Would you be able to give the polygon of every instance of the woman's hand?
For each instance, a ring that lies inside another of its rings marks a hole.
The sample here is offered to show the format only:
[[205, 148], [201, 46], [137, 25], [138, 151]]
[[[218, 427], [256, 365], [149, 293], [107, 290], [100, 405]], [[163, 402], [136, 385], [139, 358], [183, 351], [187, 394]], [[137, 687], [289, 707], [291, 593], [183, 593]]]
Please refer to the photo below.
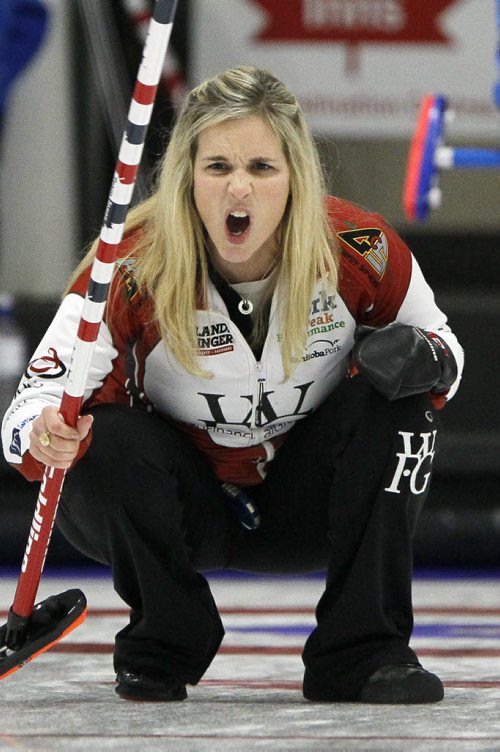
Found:
[[356, 342], [353, 351], [353, 363], [356, 371], [364, 375], [374, 388], [389, 400], [397, 399], [415, 394], [431, 391], [440, 394], [445, 394], [456, 380], [458, 372], [457, 363], [451, 350], [437, 334], [414, 326], [394, 322], [380, 328], [358, 327], [355, 337]]
[[70, 468], [78, 452], [81, 442], [88, 436], [93, 420], [93, 416], [85, 415], [78, 418], [76, 428], [72, 428], [65, 423], [57, 407], [45, 407], [39, 417], [33, 421], [30, 437], [30, 445], [29, 450], [33, 457], [44, 464], [52, 467], [66, 470]]

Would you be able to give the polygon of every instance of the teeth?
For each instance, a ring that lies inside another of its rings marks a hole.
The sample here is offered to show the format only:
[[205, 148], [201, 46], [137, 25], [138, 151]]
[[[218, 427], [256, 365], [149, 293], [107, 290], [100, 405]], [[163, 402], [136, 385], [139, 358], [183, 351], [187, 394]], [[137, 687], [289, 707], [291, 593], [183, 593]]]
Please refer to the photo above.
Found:
[[227, 228], [230, 234], [234, 236], [241, 236], [247, 231], [250, 224], [250, 218], [248, 213], [243, 210], [233, 210], [228, 214], [226, 221]]

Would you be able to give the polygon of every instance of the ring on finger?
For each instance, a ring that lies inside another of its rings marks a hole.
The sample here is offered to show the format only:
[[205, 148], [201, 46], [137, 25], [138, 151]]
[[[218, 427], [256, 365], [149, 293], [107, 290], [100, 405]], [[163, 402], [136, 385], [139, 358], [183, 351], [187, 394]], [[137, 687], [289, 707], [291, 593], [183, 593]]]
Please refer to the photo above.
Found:
[[39, 438], [39, 442], [41, 446], [45, 448], [50, 446], [51, 440], [51, 439], [50, 435], [48, 431], [44, 431], [40, 434]]

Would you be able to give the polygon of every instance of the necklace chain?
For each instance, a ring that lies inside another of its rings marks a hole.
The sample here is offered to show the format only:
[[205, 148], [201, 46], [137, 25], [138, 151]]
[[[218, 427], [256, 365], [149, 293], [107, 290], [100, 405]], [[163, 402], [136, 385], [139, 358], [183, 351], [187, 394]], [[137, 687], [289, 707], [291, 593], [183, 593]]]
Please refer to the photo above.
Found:
[[[242, 297], [238, 304], [238, 309], [242, 315], [249, 315], [253, 312], [254, 308], [252, 301], [246, 297]], [[270, 274], [274, 269], [277, 265], [279, 259], [278, 255], [273, 257], [270, 266], [266, 270], [258, 281], [260, 282], [270, 275]]]

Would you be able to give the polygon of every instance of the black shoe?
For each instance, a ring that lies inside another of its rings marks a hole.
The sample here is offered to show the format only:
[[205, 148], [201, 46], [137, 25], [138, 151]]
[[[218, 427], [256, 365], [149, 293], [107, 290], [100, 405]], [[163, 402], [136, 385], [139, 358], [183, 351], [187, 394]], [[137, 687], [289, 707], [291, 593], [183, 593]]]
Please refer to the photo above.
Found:
[[178, 680], [172, 678], [163, 680], [155, 679], [139, 674], [123, 670], [118, 672], [116, 678], [117, 684], [115, 688], [116, 693], [121, 697], [128, 700], [145, 701], [163, 701], [163, 702], [184, 700], [187, 697], [186, 686]]
[[[370, 676], [357, 697], [347, 700], [351, 702], [396, 704], [417, 703], [429, 703], [438, 702], [443, 699], [444, 694], [443, 685], [438, 677], [422, 668], [419, 664], [395, 664], [381, 667]], [[328, 685], [319, 684], [306, 669], [304, 677], [303, 690], [304, 697], [310, 701], [323, 702], [345, 702], [346, 698], [339, 697], [338, 692], [334, 692]]]
[[358, 701], [365, 703], [405, 704], [412, 703], [433, 703], [441, 701], [444, 696], [443, 686], [438, 676], [427, 671], [418, 664], [395, 664], [381, 667], [370, 676], [360, 692]]

